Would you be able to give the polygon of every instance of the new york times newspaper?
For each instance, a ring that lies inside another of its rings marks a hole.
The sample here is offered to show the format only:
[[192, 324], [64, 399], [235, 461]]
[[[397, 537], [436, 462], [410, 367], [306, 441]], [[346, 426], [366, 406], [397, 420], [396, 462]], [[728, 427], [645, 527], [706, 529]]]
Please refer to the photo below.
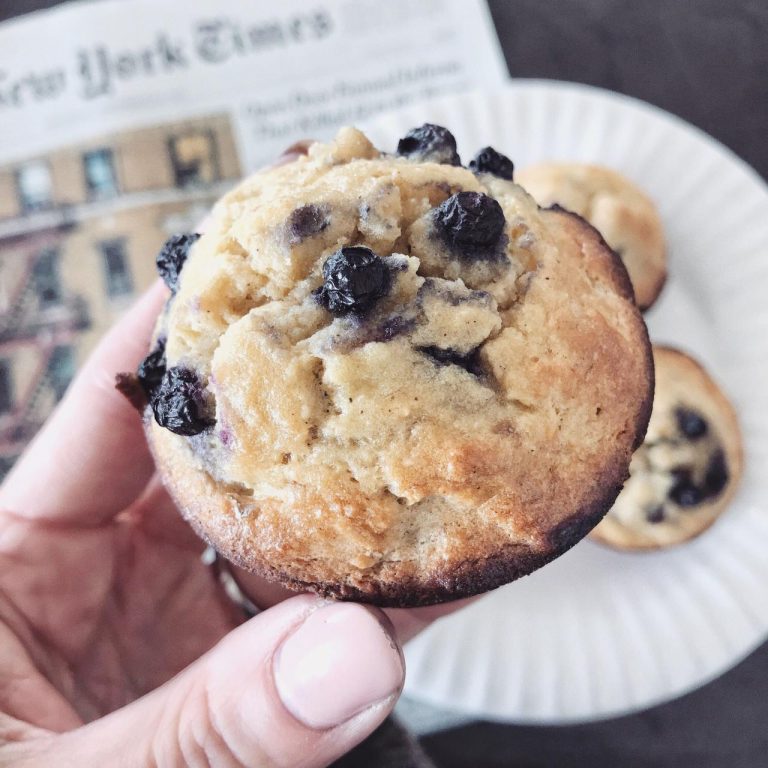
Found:
[[328, 138], [340, 126], [435, 95], [497, 85], [507, 73], [484, 0], [284, 0], [280, 3], [243, 3], [237, 0], [101, 0], [72, 3], [0, 25], [0, 477], [4, 475], [54, 406], [94, 342], [154, 276], [154, 255], [170, 233], [192, 229], [215, 199], [244, 174], [263, 165], [298, 138]]

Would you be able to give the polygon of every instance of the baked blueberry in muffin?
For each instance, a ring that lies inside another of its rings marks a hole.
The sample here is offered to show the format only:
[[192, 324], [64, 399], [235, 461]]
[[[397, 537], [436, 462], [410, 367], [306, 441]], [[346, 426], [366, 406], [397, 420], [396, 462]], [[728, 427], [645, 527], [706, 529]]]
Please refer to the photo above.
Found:
[[399, 155], [423, 161], [429, 161], [458, 166], [462, 165], [457, 150], [457, 145], [454, 137], [447, 129], [442, 126], [427, 123], [411, 130], [399, 141], [397, 151]]
[[179, 276], [187, 257], [189, 250], [199, 237], [198, 233], [184, 233], [171, 236], [163, 246], [156, 258], [158, 273], [172, 292], [177, 291]]
[[180, 509], [200, 535], [236, 564], [296, 589], [393, 606], [430, 604], [482, 592], [528, 573], [556, 557], [589, 532], [615, 500], [649, 417], [653, 376], [649, 342], [624, 267], [593, 228], [572, 213], [541, 210], [497, 160], [477, 162], [474, 171], [460, 167], [454, 138], [440, 126], [425, 125], [405, 135], [394, 155], [378, 151], [359, 131], [344, 128], [331, 144], [314, 144], [304, 158], [256, 174], [224, 197], [215, 207], [211, 227], [187, 248], [171, 285], [177, 287], [156, 329], [156, 344], [141, 374], [152, 405], [145, 412], [146, 430], [161, 472]]
[[514, 169], [514, 164], [509, 158], [488, 145], [477, 152], [469, 164], [469, 169], [476, 173], [488, 173], [510, 181], [513, 181]]

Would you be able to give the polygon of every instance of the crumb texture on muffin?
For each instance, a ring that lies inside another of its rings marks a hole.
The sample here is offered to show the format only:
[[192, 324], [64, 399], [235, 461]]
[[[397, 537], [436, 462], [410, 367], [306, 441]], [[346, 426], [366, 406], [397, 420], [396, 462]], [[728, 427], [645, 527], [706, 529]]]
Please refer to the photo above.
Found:
[[[387, 605], [425, 604], [480, 592], [535, 569], [583, 537], [615, 499], [649, 415], [653, 376], [646, 328], [633, 302], [625, 270], [595, 230], [578, 217], [559, 210], [542, 210], [519, 185], [491, 173], [473, 172], [456, 164], [455, 145], [434, 149], [438, 163], [412, 149], [402, 156], [381, 153], [356, 129], [343, 129], [332, 143], [312, 145], [307, 156], [252, 176], [218, 202], [210, 228], [190, 247], [175, 294], [157, 328], [169, 367], [194, 372], [194, 416], [212, 423], [189, 437], [147, 422], [151, 443], [175, 499], [197, 531], [234, 562], [295, 587]], [[445, 140], [432, 129], [430, 142]]]
[[700, 364], [684, 353], [668, 347], [654, 346], [656, 389], [652, 414], [644, 443], [633, 456], [630, 468], [630, 477], [612, 508], [592, 534], [595, 540], [623, 549], [657, 549], [686, 541], [705, 531], [725, 509], [736, 491], [743, 469], [742, 445], [737, 417], [730, 403]]
[[638, 306], [645, 311], [657, 300], [666, 280], [666, 248], [662, 221], [654, 203], [646, 193], [630, 180], [612, 169], [592, 164], [551, 162], [528, 167], [518, 172], [516, 180], [543, 206], [558, 204], [582, 216], [600, 231], [607, 242], [619, 255], [627, 268]]

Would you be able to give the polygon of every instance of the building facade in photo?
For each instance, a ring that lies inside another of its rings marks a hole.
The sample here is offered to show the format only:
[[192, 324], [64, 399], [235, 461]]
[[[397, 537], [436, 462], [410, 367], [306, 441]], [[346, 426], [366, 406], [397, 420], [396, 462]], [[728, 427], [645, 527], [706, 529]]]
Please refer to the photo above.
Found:
[[154, 257], [165, 239], [174, 232], [193, 230], [215, 199], [241, 176], [241, 166], [228, 116], [213, 116], [121, 132], [0, 168], [0, 477], [5, 474], [61, 397], [73, 375], [100, 336], [155, 277]]

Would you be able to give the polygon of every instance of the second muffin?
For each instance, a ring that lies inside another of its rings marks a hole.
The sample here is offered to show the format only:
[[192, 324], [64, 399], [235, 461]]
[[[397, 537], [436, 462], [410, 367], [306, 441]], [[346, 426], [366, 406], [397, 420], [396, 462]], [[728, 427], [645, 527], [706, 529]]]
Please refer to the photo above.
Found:
[[648, 195], [629, 179], [610, 169], [592, 164], [568, 163], [545, 163], [525, 168], [517, 173], [516, 179], [543, 207], [558, 204], [584, 217], [598, 229], [609, 244], [623, 260], [629, 274], [638, 306], [643, 310], [650, 308], [659, 296], [666, 279], [666, 251], [662, 223], [655, 205]]

